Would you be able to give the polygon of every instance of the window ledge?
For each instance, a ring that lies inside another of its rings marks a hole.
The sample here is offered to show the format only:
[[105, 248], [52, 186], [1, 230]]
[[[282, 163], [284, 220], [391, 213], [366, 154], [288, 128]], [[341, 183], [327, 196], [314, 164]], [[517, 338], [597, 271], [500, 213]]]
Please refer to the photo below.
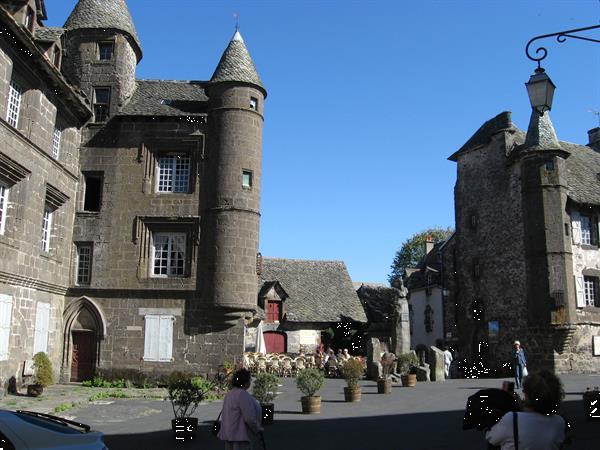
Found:
[[76, 214], [76, 216], [81, 217], [98, 217], [100, 214], [100, 212], [92, 211], [77, 211]]
[[62, 265], [62, 259], [56, 256], [56, 252], [54, 250], [50, 250], [49, 252], [40, 251], [40, 257], [44, 258]]
[[600, 248], [596, 245], [584, 244], [582, 244], [580, 245], [583, 250], [594, 250], [596, 251]]

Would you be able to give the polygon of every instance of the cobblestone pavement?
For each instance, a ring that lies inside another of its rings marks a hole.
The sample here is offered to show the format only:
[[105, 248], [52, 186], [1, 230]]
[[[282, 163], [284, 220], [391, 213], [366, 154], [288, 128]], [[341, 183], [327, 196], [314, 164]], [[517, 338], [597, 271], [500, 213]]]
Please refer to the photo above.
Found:
[[[281, 393], [276, 400], [275, 423], [266, 429], [267, 449], [272, 450], [330, 450], [334, 449], [355, 450], [412, 449], [486, 449], [483, 433], [475, 431], [463, 431], [461, 427], [467, 397], [479, 389], [500, 386], [504, 379], [466, 380], [449, 380], [443, 383], [420, 383], [414, 388], [394, 387], [391, 395], [378, 395], [374, 382], [362, 381], [363, 393], [361, 402], [352, 404], [343, 402], [343, 380], [328, 380], [321, 392], [323, 402], [321, 415], [300, 415], [300, 393], [295, 386], [293, 379], [282, 379]], [[221, 402], [200, 405], [195, 415], [201, 424], [196, 442], [183, 445], [174, 441], [170, 430], [171, 410], [170, 402], [156, 399], [102, 399], [95, 404], [85, 403], [62, 414], [85, 423], [106, 434], [105, 441], [111, 450], [130, 449], [134, 447], [147, 449], [198, 448], [209, 450], [223, 449], [222, 444], [210, 434], [210, 422], [216, 418], [221, 408]], [[562, 376], [567, 395], [564, 404], [564, 413], [574, 425], [574, 439], [571, 449], [589, 450], [597, 447], [600, 440], [600, 422], [585, 422], [581, 396], [586, 387], [600, 386], [600, 376]], [[4, 407], [6, 399], [0, 405]]]

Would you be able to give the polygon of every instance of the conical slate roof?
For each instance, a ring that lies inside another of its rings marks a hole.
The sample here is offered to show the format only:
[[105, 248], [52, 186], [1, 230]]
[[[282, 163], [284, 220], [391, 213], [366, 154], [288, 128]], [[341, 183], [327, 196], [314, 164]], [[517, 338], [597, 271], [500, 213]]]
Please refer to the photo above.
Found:
[[79, 29], [116, 29], [127, 33], [132, 39], [137, 47], [135, 49], [138, 54], [138, 60], [141, 59], [142, 54], [140, 41], [137, 35], [135, 27], [125, 0], [79, 0], [77, 4], [65, 23], [64, 28], [72, 30]]
[[250, 83], [258, 86], [265, 90], [240, 33], [237, 29], [229, 44], [222, 56], [218, 65], [211, 79], [211, 83], [224, 82], [231, 82], [229, 81]]

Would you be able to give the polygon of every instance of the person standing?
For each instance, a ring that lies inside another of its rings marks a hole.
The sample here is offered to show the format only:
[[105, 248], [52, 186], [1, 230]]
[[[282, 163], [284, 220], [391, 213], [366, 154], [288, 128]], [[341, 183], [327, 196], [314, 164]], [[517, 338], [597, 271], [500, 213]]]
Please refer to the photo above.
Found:
[[245, 369], [239, 369], [233, 376], [231, 389], [224, 398], [221, 417], [221, 427], [217, 436], [220, 440], [225, 441], [225, 450], [252, 450], [255, 448], [252, 443], [255, 439], [263, 430], [261, 423], [262, 410], [260, 405], [247, 391], [251, 384], [251, 375], [249, 371]]
[[512, 361], [515, 378], [515, 388], [519, 389], [522, 388], [523, 372], [527, 365], [525, 349], [521, 347], [520, 343], [517, 339], [513, 344], [512, 357]]
[[453, 360], [453, 356], [448, 347], [445, 347], [444, 354], [444, 364], [445, 376], [446, 378], [450, 378], [450, 367]]

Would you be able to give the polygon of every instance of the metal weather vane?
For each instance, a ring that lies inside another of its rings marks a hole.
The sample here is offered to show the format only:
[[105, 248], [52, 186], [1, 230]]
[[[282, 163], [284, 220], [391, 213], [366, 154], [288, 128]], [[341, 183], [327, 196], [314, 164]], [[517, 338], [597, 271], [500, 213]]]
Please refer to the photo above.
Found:
[[600, 40], [575, 34], [595, 29], [600, 29], [600, 24], [592, 26], [568, 30], [542, 35], [531, 38], [526, 46], [526, 56], [531, 60], [537, 62], [539, 70], [541, 61], [547, 57], [548, 52], [546, 48], [542, 46], [538, 47], [535, 51], [535, 55], [541, 55], [539, 56], [535, 56], [530, 53], [530, 47], [533, 42], [538, 40], [552, 37], [556, 37], [557, 42], [561, 43], [565, 42], [568, 38], [577, 39], [591, 42], [600, 43]]

